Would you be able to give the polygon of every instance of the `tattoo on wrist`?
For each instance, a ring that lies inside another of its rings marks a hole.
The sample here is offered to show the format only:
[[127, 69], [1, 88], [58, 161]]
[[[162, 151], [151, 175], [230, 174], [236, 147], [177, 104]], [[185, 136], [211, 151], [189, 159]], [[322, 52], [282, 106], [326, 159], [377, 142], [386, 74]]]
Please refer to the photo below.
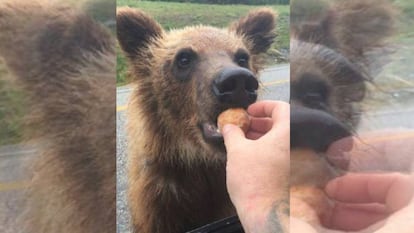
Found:
[[262, 221], [256, 222], [255, 227], [245, 232], [248, 233], [289, 233], [289, 214], [290, 216], [289, 200], [282, 200], [274, 203], [269, 213], [266, 214], [266, 218]]
[[285, 233], [289, 232], [288, 230], [289, 226], [287, 225], [289, 222], [290, 209], [289, 205], [289, 201], [286, 200], [278, 202], [275, 202], [267, 218], [267, 225], [268, 233]]

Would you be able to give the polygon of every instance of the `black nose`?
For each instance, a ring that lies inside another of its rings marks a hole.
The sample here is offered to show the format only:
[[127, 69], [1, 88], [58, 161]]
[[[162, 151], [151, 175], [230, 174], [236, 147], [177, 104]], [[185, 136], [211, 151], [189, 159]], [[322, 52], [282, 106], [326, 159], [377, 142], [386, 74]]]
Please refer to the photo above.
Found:
[[246, 107], [250, 104], [256, 101], [257, 97], [258, 81], [250, 70], [243, 68], [224, 68], [220, 73], [217, 78], [213, 82], [213, 91], [221, 103], [239, 107]]
[[[346, 128], [348, 127], [331, 115], [323, 111], [304, 107], [294, 106], [291, 105], [290, 112], [290, 140], [291, 148], [306, 148], [315, 150], [317, 152], [325, 152], [333, 142], [351, 136], [351, 132]], [[352, 148], [346, 148], [349, 150]]]

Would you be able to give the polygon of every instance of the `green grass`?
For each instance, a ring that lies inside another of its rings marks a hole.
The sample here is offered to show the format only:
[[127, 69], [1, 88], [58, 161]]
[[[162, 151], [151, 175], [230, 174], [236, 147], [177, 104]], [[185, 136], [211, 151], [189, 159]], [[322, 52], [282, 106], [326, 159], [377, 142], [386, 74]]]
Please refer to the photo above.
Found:
[[23, 97], [21, 93], [14, 89], [12, 84], [8, 80], [4, 78], [8, 75], [4, 66], [0, 60], [0, 145], [14, 144], [20, 142], [22, 138], [22, 125], [23, 123], [22, 118], [24, 109], [23, 102]]
[[[231, 21], [235, 20], [244, 15], [250, 10], [261, 6], [237, 5], [222, 5], [204, 4], [184, 3], [162, 2], [139, 1], [135, 0], [117, 0], [117, 6], [126, 6], [140, 8], [154, 17], [165, 29], [180, 28], [188, 25], [201, 24], [206, 24], [219, 27], [226, 27]], [[278, 6], [267, 6], [272, 8], [282, 16], [288, 16], [289, 12], [289, 5]]]
[[118, 46], [117, 48], [117, 78], [117, 86], [121, 86], [127, 84], [128, 82], [127, 77], [127, 73], [128, 69], [126, 60], [124, 56], [123, 56], [120, 48]]
[[[247, 14], [248, 11], [262, 6], [238, 5], [222, 5], [204, 4], [184, 3], [162, 2], [157, 2], [130, 0], [117, 0], [117, 6], [127, 6], [141, 9], [153, 16], [166, 30], [177, 28], [181, 28], [190, 25], [204, 24], [219, 27], [225, 27], [229, 25], [229, 23]], [[288, 53], [289, 47], [289, 15], [290, 9], [289, 5], [268, 5], [267, 7], [274, 9], [279, 15], [277, 23], [277, 27], [276, 31], [278, 35], [275, 42], [269, 51], [268, 55], [274, 60], [279, 55], [278, 51], [283, 51], [284, 53]], [[122, 85], [126, 84], [127, 80], [125, 76], [126, 72], [126, 64], [125, 59], [119, 52], [117, 57], [118, 65], [117, 84]]]

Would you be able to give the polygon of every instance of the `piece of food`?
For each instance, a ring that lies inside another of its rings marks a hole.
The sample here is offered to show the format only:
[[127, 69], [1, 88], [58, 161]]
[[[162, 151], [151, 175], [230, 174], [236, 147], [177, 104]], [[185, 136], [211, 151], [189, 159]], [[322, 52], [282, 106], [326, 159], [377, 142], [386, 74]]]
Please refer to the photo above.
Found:
[[241, 128], [244, 132], [245, 133], [247, 132], [250, 126], [250, 120], [249, 116], [245, 110], [241, 108], [233, 108], [225, 111], [220, 114], [217, 121], [219, 131], [221, 132], [222, 129], [225, 124], [232, 124], [236, 125]]

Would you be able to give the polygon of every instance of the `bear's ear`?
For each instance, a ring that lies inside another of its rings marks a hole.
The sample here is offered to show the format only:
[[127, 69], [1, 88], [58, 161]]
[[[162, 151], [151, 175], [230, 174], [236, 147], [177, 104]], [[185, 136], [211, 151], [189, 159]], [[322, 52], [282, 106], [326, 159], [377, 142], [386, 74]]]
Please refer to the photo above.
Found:
[[261, 9], [252, 11], [246, 16], [240, 19], [232, 24], [229, 29], [236, 32], [236, 34], [242, 36], [246, 39], [248, 46], [250, 50], [253, 54], [257, 54], [262, 53], [267, 51], [273, 42], [276, 36], [274, 31], [275, 27], [275, 21], [276, 16], [274, 12], [270, 9], [266, 8]]
[[[291, 36], [301, 41], [324, 45], [334, 49], [337, 45], [336, 40], [333, 34], [333, 30], [332, 30], [335, 19], [334, 14], [331, 10], [321, 8], [319, 12], [313, 13], [313, 15], [306, 15], [306, 11], [310, 10], [295, 4], [295, 6], [292, 10], [293, 19], [291, 18], [290, 26], [290, 30]], [[304, 2], [305, 5], [310, 3]]]
[[124, 7], [117, 10], [117, 36], [121, 47], [129, 58], [135, 58], [141, 54], [143, 49], [147, 48], [148, 46], [155, 38], [162, 37], [163, 33], [163, 29], [155, 20], [145, 13], [137, 9], [127, 8], [129, 7]]
[[335, 12], [337, 20], [337, 25], [335, 33], [342, 46], [346, 49], [360, 53], [374, 48], [383, 47], [386, 43], [387, 39], [394, 34], [395, 30], [397, 10], [389, 0], [366, 0], [362, 1], [358, 0], [348, 0], [346, 1], [340, 1], [335, 4], [333, 8]]

